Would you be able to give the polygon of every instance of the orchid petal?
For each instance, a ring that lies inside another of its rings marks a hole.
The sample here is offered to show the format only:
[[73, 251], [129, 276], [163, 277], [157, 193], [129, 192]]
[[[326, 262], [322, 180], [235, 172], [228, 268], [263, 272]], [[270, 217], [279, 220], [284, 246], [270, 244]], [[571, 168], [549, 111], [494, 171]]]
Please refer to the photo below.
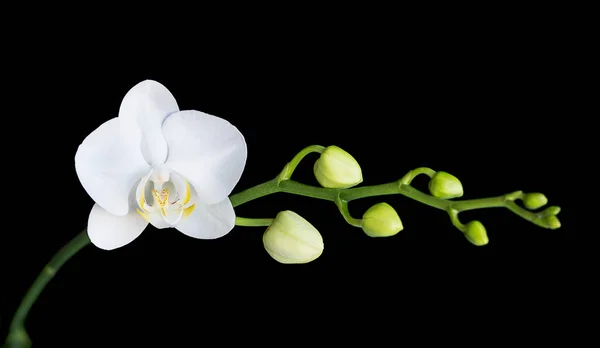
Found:
[[192, 208], [193, 210], [189, 216], [178, 223], [175, 228], [188, 236], [200, 239], [214, 239], [219, 238], [229, 233], [235, 225], [235, 213], [230, 200], [227, 198], [222, 201], [213, 205], [209, 205], [197, 204]]
[[247, 158], [247, 149], [245, 139], [237, 128], [224, 119], [194, 110], [176, 112], [166, 119], [163, 125], [163, 133], [168, 145], [169, 153], [165, 164], [186, 178], [194, 187], [201, 201], [210, 204], [218, 203], [227, 198], [241, 177]]
[[[138, 213], [148, 222], [153, 226], [158, 229], [163, 229], [173, 227], [168, 223], [165, 220], [159, 213], [149, 212], [142, 212], [144, 211], [138, 209]], [[176, 212], [172, 212], [170, 211], [167, 213], [172, 214], [176, 214]]]
[[131, 242], [139, 236], [146, 227], [148, 223], [134, 210], [130, 211], [126, 216], [118, 216], [111, 214], [105, 210], [98, 204], [94, 204], [89, 217], [88, 224], [88, 234], [91, 242], [99, 248], [106, 250], [112, 250], [123, 246]]
[[85, 138], [75, 154], [75, 169], [83, 187], [94, 201], [107, 211], [115, 215], [123, 216], [129, 212], [129, 194], [136, 181], [149, 170], [149, 166], [144, 160], [139, 149], [132, 148], [130, 143], [126, 142], [119, 136], [120, 122], [119, 118], [113, 118], [100, 126]]
[[158, 82], [151, 80], [145, 80], [132, 87], [127, 93], [122, 101], [119, 112], [119, 117], [122, 123], [122, 135], [138, 146], [139, 146], [144, 157], [147, 162], [152, 165], [156, 165], [163, 164], [167, 156], [168, 152], [167, 144], [162, 134], [161, 129], [164, 120], [171, 114], [179, 110], [176, 100], [167, 88]]

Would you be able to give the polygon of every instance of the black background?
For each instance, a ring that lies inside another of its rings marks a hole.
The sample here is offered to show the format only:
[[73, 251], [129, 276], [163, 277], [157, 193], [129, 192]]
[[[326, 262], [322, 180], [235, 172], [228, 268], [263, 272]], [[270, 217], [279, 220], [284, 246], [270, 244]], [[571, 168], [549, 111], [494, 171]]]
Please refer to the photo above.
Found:
[[[475, 248], [452, 226], [446, 214], [399, 195], [351, 202], [351, 212], [358, 218], [371, 205], [384, 200], [396, 208], [406, 228], [396, 236], [377, 240], [346, 224], [332, 203], [278, 193], [236, 208], [238, 215], [248, 217], [273, 217], [279, 210], [292, 209], [310, 221], [323, 235], [326, 249], [321, 257], [306, 265], [282, 265], [271, 259], [262, 246], [263, 228], [238, 227], [220, 240], [195, 240], [174, 230], [157, 230], [150, 226], [135, 242], [111, 252], [88, 246], [63, 267], [36, 302], [26, 324], [36, 347], [71, 346], [121, 346], [182, 340], [192, 346], [213, 342], [319, 342], [315, 335], [343, 338], [396, 339], [422, 331], [421, 341], [439, 338], [513, 340], [518, 336], [579, 336], [575, 311], [586, 310], [584, 281], [590, 254], [583, 249], [585, 239], [577, 227], [575, 197], [566, 178], [572, 175], [574, 124], [563, 80], [560, 28], [541, 31], [535, 25], [507, 31], [508, 24], [494, 29], [420, 26], [409, 31], [391, 27], [368, 30], [358, 25], [353, 29], [335, 26], [317, 34], [300, 29], [292, 33], [249, 34], [241, 31], [215, 48], [206, 44], [206, 33], [180, 47], [161, 39], [150, 46], [120, 48], [85, 37], [80, 39], [42, 33], [13, 51], [15, 81], [10, 84], [15, 128], [21, 135], [9, 158], [10, 189], [16, 189], [13, 218], [3, 232], [2, 299], [0, 322], [2, 336], [22, 295], [52, 255], [85, 227], [93, 202], [78, 181], [73, 164], [74, 152], [86, 136], [106, 120], [116, 116], [122, 98], [133, 85], [145, 79], [159, 80], [173, 93], [181, 109], [196, 109], [224, 118], [239, 128], [247, 140], [248, 162], [234, 193], [273, 178], [300, 149], [310, 144], [337, 145], [351, 153], [362, 165], [365, 186], [397, 180], [411, 169], [422, 166], [454, 173], [463, 183], [466, 199], [498, 195], [517, 190], [546, 193], [550, 205], [562, 206], [560, 230], [547, 230], [536, 226], [501, 208], [462, 213], [463, 222], [478, 218], [487, 228], [490, 244]], [[300, 165], [293, 179], [317, 185], [311, 171], [316, 155], [309, 155]], [[426, 192], [427, 179], [418, 178], [413, 185]], [[132, 34], [131, 46], [139, 37]]]

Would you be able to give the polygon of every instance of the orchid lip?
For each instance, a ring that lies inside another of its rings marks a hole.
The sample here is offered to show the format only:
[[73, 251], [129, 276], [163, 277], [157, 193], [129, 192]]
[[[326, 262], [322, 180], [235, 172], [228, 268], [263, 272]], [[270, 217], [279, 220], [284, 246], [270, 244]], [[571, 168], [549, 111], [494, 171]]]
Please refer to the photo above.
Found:
[[153, 167], [145, 176], [141, 178], [137, 186], [136, 191], [137, 212], [150, 223], [157, 222], [156, 219], [162, 220], [170, 227], [176, 226], [182, 219], [187, 217], [193, 209], [194, 205], [192, 201], [192, 189], [188, 181], [177, 173], [163, 166], [159, 167]]

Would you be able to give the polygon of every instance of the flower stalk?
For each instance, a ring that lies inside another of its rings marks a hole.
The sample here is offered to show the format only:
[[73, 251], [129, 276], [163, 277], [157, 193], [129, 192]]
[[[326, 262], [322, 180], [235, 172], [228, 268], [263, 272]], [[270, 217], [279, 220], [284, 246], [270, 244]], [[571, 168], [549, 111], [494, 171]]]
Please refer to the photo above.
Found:
[[[9, 328], [9, 333], [7, 343], [17, 346], [16, 340], [21, 340], [24, 342], [29, 340], [25, 330], [25, 320], [31, 308], [45, 287], [64, 264], [74, 255], [86, 246], [90, 244], [90, 240], [85, 229], [58, 251], [42, 270], [23, 298], [21, 303], [14, 315]], [[5, 346], [10, 348], [10, 345]]]
[[[302, 150], [286, 165], [279, 175], [268, 181], [229, 196], [232, 207], [236, 207], [256, 199], [280, 192], [330, 201], [334, 203], [346, 221], [354, 227], [362, 227], [362, 220], [353, 218], [349, 212], [348, 203], [354, 200], [369, 197], [399, 194], [434, 208], [447, 212], [454, 226], [465, 233], [473, 232], [467, 236], [474, 245], [488, 244], [484, 229], [480, 222], [471, 222], [463, 225], [458, 218], [458, 214], [463, 211], [487, 208], [505, 208], [526, 220], [544, 228], [555, 229], [560, 227], [560, 223], [556, 216], [560, 211], [560, 207], [552, 206], [540, 212], [533, 212], [525, 208], [539, 207], [547, 201], [537, 192], [526, 206], [522, 207], [515, 202], [526, 197], [522, 190], [494, 197], [465, 200], [451, 200], [435, 197], [409, 185], [415, 177], [422, 174], [432, 178], [436, 172], [428, 168], [422, 167], [410, 171], [399, 180], [383, 184], [350, 188], [330, 188], [311, 186], [290, 179], [301, 160], [311, 153], [322, 153], [326, 147], [313, 145]], [[66, 261], [91, 242], [85, 229], [58, 252], [44, 268], [24, 297], [12, 320], [6, 342], [7, 346], [25, 346], [29, 342], [24, 325], [27, 314], [46, 285]], [[234, 223], [238, 226], [270, 226], [275, 219], [269, 218], [254, 219], [237, 216]], [[23, 340], [18, 342], [13, 340]]]

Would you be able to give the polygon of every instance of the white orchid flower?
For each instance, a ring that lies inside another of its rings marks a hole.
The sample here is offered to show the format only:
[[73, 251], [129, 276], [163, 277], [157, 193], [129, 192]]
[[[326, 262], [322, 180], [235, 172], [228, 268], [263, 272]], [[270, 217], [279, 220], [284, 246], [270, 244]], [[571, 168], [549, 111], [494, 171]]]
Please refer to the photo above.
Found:
[[134, 86], [125, 96], [121, 104], [118, 116], [104, 123], [85, 138], [75, 154], [75, 168], [82, 185], [95, 202], [88, 219], [88, 232], [91, 242], [101, 249], [110, 250], [126, 245], [139, 236], [149, 223], [159, 229], [172, 227], [189, 236], [201, 239], [215, 239], [223, 236], [232, 230], [235, 224], [235, 213], [228, 197], [241, 177], [247, 158], [247, 148], [243, 135], [226, 120], [195, 110], [180, 111], [175, 99], [168, 89], [156, 81], [146, 80]]

